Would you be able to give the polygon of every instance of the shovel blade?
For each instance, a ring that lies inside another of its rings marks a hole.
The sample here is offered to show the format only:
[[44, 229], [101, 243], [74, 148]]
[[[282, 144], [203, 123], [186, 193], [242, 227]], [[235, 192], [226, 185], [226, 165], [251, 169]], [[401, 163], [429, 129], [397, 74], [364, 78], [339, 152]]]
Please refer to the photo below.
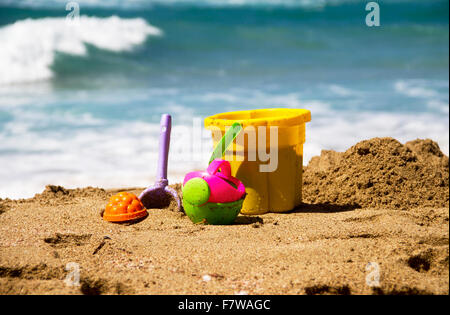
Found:
[[177, 210], [180, 210], [180, 201], [178, 195], [175, 190], [167, 186], [163, 187], [150, 187], [143, 191], [139, 197], [146, 209], [162, 208], [167, 208], [170, 204], [172, 199], [176, 200], [177, 206]]

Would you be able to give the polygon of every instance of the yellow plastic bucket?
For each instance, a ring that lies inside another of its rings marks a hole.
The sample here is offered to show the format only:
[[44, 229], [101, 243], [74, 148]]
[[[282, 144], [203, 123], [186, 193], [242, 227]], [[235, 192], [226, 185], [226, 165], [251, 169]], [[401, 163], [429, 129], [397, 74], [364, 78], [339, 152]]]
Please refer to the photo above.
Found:
[[261, 214], [269, 212], [285, 212], [293, 209], [302, 202], [302, 187], [303, 145], [305, 141], [305, 124], [311, 120], [310, 110], [300, 109], [274, 108], [231, 112], [216, 114], [205, 119], [205, 127], [212, 131], [213, 142], [215, 146], [230, 126], [235, 122], [243, 124], [243, 128], [232, 147], [225, 155], [225, 159], [229, 161], [231, 165], [232, 174], [243, 182], [246, 188], [247, 195], [240, 213], [247, 214]]

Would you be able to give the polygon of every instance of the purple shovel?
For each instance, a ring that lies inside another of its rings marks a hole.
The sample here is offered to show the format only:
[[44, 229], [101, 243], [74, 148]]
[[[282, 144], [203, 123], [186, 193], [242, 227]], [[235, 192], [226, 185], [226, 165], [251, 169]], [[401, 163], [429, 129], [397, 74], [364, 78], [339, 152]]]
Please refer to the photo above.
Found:
[[181, 210], [181, 203], [178, 195], [175, 190], [168, 186], [167, 171], [169, 147], [170, 145], [171, 121], [171, 116], [168, 114], [163, 114], [161, 118], [160, 127], [160, 132], [159, 153], [157, 175], [157, 180], [154, 186], [149, 187], [140, 194], [139, 198], [147, 209], [156, 208], [161, 208], [166, 207], [170, 204], [170, 200], [173, 198], [177, 203], [178, 210]]

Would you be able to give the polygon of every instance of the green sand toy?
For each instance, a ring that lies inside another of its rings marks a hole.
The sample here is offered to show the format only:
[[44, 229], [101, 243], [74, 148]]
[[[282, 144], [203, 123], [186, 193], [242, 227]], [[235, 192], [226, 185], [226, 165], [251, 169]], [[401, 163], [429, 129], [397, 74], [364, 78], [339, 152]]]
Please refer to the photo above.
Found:
[[206, 172], [191, 172], [186, 175], [183, 183], [182, 194], [183, 196], [182, 201], [185, 212], [192, 222], [205, 224], [222, 225], [232, 224], [240, 212], [246, 195], [244, 185], [236, 178], [231, 176], [231, 168], [228, 161], [220, 159], [233, 141], [242, 129], [242, 125], [236, 122], [227, 131], [217, 145], [213, 152], [209, 162], [209, 166]]
[[187, 174], [184, 180], [182, 191], [182, 201], [185, 212], [192, 222], [217, 225], [221, 225], [232, 224], [239, 213], [246, 195], [244, 185], [237, 179], [230, 175], [230, 165], [228, 161], [217, 159], [211, 163], [206, 172], [192, 172]]

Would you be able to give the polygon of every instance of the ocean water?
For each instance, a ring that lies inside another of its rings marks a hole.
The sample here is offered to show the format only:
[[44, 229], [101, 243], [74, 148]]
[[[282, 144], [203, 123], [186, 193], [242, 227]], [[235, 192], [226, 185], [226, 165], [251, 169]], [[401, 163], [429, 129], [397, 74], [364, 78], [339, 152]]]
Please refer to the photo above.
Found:
[[173, 114], [173, 126], [169, 168], [169, 182], [179, 181], [189, 170], [205, 167], [212, 145], [207, 131], [201, 128], [203, 117], [225, 111], [277, 107], [311, 109], [312, 121], [306, 125], [305, 163], [323, 149], [344, 150], [360, 140], [378, 136], [392, 136], [403, 142], [417, 138], [433, 138], [445, 153], [449, 153], [449, 5], [448, 1], [394, 0], [379, 1], [381, 27], [366, 27], [366, 1], [225, 0], [115, 1], [88, 0], [78, 1], [81, 17], [77, 23], [66, 22], [66, 1], [50, 0], [0, 0], [0, 197], [19, 198], [32, 196], [50, 183], [67, 187], [94, 186], [108, 187], [149, 186], [155, 179], [159, 121], [161, 113]]

